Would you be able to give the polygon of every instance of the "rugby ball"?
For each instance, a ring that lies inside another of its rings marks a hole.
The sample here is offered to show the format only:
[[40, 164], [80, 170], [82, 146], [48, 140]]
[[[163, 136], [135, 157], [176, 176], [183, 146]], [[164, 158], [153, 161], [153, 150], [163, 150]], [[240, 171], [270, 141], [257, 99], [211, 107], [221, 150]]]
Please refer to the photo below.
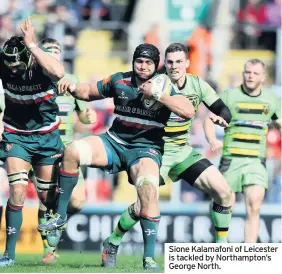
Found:
[[[174, 86], [168, 76], [164, 74], [159, 74], [161, 75], [156, 75], [156, 76], [149, 80], [152, 84], [152, 93], [155, 98], [160, 98], [161, 94], [170, 95]], [[162, 107], [162, 104], [157, 100], [153, 98], [149, 99], [143, 98], [142, 100], [145, 107], [146, 108], [154, 111]]]

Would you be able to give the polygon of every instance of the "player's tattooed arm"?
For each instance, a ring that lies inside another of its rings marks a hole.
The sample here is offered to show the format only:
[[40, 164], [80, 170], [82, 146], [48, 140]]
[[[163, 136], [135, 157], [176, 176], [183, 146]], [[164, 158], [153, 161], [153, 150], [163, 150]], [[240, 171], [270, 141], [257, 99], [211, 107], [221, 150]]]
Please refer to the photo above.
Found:
[[24, 36], [24, 42], [28, 49], [32, 54], [35, 58], [38, 64], [42, 67], [45, 74], [51, 78], [51, 79], [56, 81], [61, 79], [64, 75], [64, 68], [62, 64], [53, 57], [48, 54], [40, 48], [35, 44], [34, 35], [33, 25], [32, 24], [30, 18], [27, 18], [21, 27], [21, 30]]

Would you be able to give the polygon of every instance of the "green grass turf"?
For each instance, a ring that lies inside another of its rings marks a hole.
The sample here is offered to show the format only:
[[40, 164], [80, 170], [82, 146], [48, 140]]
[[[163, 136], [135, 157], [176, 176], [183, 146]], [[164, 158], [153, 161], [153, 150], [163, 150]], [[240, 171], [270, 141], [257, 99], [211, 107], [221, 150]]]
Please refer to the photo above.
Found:
[[[148, 272], [143, 270], [142, 265], [142, 255], [119, 255], [117, 259], [117, 267], [114, 269], [105, 268], [100, 267], [101, 257], [100, 253], [94, 252], [66, 252], [60, 251], [60, 258], [55, 265], [48, 265], [46, 266], [41, 264], [42, 255], [18, 254], [16, 257], [16, 265], [12, 267], [0, 268], [0, 273], [60, 273], [137, 273]], [[160, 256], [157, 260], [161, 266], [161, 271], [158, 273], [164, 273], [163, 267], [164, 263], [164, 258]]]

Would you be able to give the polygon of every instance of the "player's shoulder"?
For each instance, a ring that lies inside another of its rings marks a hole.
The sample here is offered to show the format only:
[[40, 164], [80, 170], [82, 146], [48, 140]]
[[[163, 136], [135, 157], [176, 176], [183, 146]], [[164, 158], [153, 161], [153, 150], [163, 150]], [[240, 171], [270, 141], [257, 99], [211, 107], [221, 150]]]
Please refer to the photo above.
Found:
[[233, 93], [231, 94], [240, 93], [242, 92], [241, 86], [236, 86], [238, 87], [227, 88], [222, 92], [226, 94], [228, 93], [229, 94]]
[[280, 100], [277, 94], [270, 89], [263, 89], [262, 92], [263, 97], [265, 97], [275, 102], [278, 100]]
[[133, 72], [131, 71], [127, 71], [129, 72], [118, 72], [110, 76], [111, 79], [110, 79], [113, 84], [116, 85], [120, 84], [130, 86], [132, 85], [132, 80]]
[[188, 73], [186, 73], [186, 82], [192, 84], [194, 88], [198, 88], [197, 87], [200, 89], [205, 88], [203, 87], [209, 86], [208, 81], [207, 83], [204, 79], [203, 80], [200, 76]]

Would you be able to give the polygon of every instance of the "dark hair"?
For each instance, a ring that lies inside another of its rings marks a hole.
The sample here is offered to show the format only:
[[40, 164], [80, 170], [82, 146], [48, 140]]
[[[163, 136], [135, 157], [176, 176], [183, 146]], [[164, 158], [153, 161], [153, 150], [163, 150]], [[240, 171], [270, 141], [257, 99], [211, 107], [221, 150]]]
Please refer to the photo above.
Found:
[[181, 43], [173, 43], [171, 44], [166, 48], [165, 53], [165, 58], [166, 58], [168, 53], [179, 52], [184, 52], [187, 59], [188, 59], [188, 47], [185, 45]]
[[135, 61], [135, 60], [140, 57], [150, 58], [150, 59], [154, 62], [155, 66], [156, 71], [159, 65], [160, 57], [160, 53], [158, 49], [158, 48], [151, 44], [145, 43], [146, 44], [141, 44], [138, 46], [136, 48], [133, 55], [133, 65]]
[[57, 46], [61, 47], [60, 42], [59, 44], [58, 40], [51, 38], [45, 38], [41, 40], [40, 43], [42, 45], [47, 43], [59, 45]]

